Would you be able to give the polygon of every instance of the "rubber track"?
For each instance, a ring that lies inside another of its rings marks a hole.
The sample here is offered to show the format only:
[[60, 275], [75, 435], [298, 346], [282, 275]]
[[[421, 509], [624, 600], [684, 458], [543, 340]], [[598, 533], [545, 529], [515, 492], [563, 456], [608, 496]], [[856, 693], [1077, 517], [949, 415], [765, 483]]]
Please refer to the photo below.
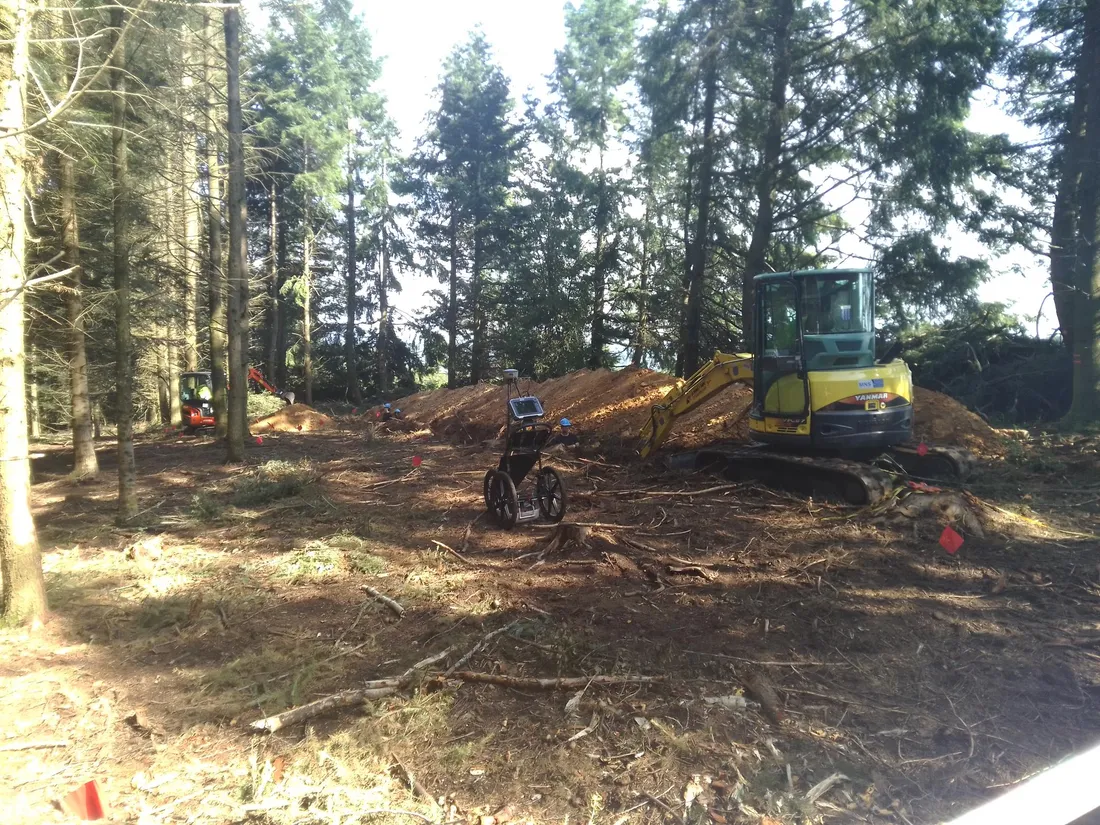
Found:
[[956, 480], [962, 481], [968, 478], [975, 466], [974, 456], [968, 451], [961, 448], [926, 445], [926, 454], [921, 457], [917, 447], [906, 445], [892, 447], [885, 452], [891, 455], [913, 476], [932, 479], [944, 477], [942, 471], [945, 464], [951, 468], [949, 474]]
[[736, 448], [717, 446], [680, 454], [670, 461], [670, 466], [697, 471], [725, 463], [720, 472], [735, 480], [758, 480], [771, 485], [819, 496], [840, 497], [852, 504], [865, 505], [874, 504], [890, 496], [899, 483], [893, 474], [859, 462], [837, 458], [802, 456], [753, 447]]

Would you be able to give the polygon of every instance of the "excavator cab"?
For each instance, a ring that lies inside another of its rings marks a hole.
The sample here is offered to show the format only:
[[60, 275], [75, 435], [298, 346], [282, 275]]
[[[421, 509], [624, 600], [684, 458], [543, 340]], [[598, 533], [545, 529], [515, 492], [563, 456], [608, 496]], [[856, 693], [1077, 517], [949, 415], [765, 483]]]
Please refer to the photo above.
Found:
[[831, 450], [874, 449], [908, 442], [912, 435], [912, 386], [909, 368], [901, 361], [875, 364], [874, 285], [871, 271], [863, 269], [836, 269], [757, 275], [753, 367], [754, 402], [750, 417], [750, 431], [757, 440], [775, 444]]
[[212, 404], [212, 381], [210, 372], [187, 372], [180, 375], [180, 396], [183, 424], [186, 432], [191, 433], [202, 427], [214, 427], [215, 419]]

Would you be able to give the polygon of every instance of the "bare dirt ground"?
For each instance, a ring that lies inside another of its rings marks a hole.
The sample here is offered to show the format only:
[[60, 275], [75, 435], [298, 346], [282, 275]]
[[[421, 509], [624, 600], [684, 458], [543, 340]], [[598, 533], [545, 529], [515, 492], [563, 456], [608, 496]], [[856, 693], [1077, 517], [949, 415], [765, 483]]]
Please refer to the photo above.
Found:
[[[137, 447], [143, 507], [142, 528], [114, 527], [114, 449], [103, 444], [101, 480], [87, 485], [67, 480], [68, 454], [54, 447], [35, 465], [35, 504], [53, 614], [42, 630], [0, 630], [0, 822], [66, 822], [51, 802], [90, 778], [97, 781], [116, 822], [160, 823], [409, 821], [648, 823], [934, 822], [964, 810], [1093, 741], [1100, 724], [1100, 590], [1096, 555], [1100, 488], [1094, 444], [1013, 443], [1002, 460], [986, 462], [969, 489], [1005, 512], [951, 556], [936, 543], [943, 525], [934, 513], [864, 512], [707, 477], [675, 476], [608, 450], [551, 457], [569, 486], [569, 522], [592, 523], [588, 536], [541, 556], [551, 530], [528, 526], [502, 533], [482, 521], [482, 476], [498, 456], [405, 426], [375, 433], [346, 418], [319, 432], [266, 434], [242, 467], [222, 466], [223, 449], [209, 438], [150, 438]], [[416, 662], [451, 649], [396, 692], [263, 735], [251, 731], [255, 720], [374, 679], [401, 675]], [[559, 690], [487, 684], [441, 675], [472, 649], [460, 670], [506, 677], [656, 676], [663, 681]], [[401, 604], [401, 616], [362, 589], [364, 584]]]

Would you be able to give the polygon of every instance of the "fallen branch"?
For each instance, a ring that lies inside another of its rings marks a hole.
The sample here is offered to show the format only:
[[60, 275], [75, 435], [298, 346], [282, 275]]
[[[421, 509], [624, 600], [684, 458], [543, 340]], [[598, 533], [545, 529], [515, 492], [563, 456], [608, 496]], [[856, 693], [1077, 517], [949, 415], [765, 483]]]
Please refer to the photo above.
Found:
[[367, 585], [363, 585], [362, 589], [391, 609], [398, 617], [403, 617], [405, 610], [398, 602]]
[[577, 690], [590, 684], [601, 685], [651, 684], [666, 681], [664, 676], [646, 676], [626, 675], [622, 676], [604, 675], [576, 677], [546, 678], [526, 678], [497, 674], [462, 671], [449, 674], [448, 678], [474, 683], [490, 684], [522, 690]]
[[[635, 530], [639, 529], [637, 525], [629, 525], [595, 522], [571, 522], [571, 526], [581, 527], [609, 529], [620, 530]], [[562, 525], [544, 524], [535, 524], [531, 526], [537, 529], [546, 529], [550, 530], [557, 529]]]
[[10, 743], [0, 744], [0, 752], [7, 752], [40, 749], [44, 749], [66, 747], [70, 745], [69, 740], [44, 740], [40, 741], [35, 741], [16, 743]]
[[732, 483], [709, 487], [699, 490], [673, 491], [633, 490], [626, 490], [612, 491], [618, 495], [638, 495], [672, 497], [690, 497], [707, 494], [727, 491], [743, 487], [744, 485], [740, 483]]
[[467, 552], [472, 528], [482, 517], [484, 515], [484, 511], [468, 523], [464, 531], [462, 545], [459, 553], [463, 554]]
[[494, 639], [498, 636], [508, 631], [522, 621], [518, 619], [508, 624], [487, 634], [472, 648], [463, 656], [457, 661], [443, 674], [443, 678], [448, 678], [459, 668], [463, 666], [477, 653], [482, 650]]
[[[359, 705], [367, 700], [388, 697], [409, 686], [420, 671], [443, 660], [454, 651], [453, 647], [427, 657], [408, 668], [401, 676], [367, 681], [360, 687], [339, 692], [275, 715], [252, 722], [249, 726], [255, 731], [274, 732], [284, 727], [305, 721], [333, 710]], [[485, 636], [464, 656], [456, 663], [456, 667], [466, 662], [493, 638], [514, 626], [518, 620]], [[387, 600], [371, 588], [363, 587], [380, 599]]]
[[805, 798], [807, 802], [814, 803], [834, 786], [840, 782], [848, 780], [848, 777], [839, 772], [835, 772], [820, 782], [816, 784], [806, 793]]
[[391, 754], [391, 758], [396, 766], [404, 775], [411, 789], [428, 802], [433, 809], [437, 809], [438, 804], [435, 798], [419, 781], [414, 775], [395, 755]]
[[415, 469], [397, 478], [387, 480], [360, 486], [360, 489], [365, 490], [376, 489], [406, 480], [418, 474], [419, 470]]
[[363, 688], [346, 690], [269, 717], [252, 722], [250, 727], [254, 730], [272, 733], [284, 727], [305, 721], [335, 709], [351, 707], [361, 704], [368, 699], [386, 697], [398, 691], [398, 685], [378, 688]]
[[666, 565], [667, 572], [672, 575], [687, 575], [699, 577], [709, 581], [715, 577], [715, 573], [709, 571], [698, 565], [683, 565], [679, 566], [671, 565]]
[[432, 543], [453, 555], [466, 565], [475, 566], [475, 563], [470, 561], [457, 551], [444, 543], [433, 539]]

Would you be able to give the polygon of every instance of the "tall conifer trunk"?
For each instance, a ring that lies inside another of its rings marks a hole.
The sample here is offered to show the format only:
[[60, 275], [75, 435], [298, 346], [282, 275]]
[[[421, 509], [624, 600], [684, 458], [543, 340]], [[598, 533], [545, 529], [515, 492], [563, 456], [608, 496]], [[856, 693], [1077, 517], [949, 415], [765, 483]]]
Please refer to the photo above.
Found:
[[[116, 393], [115, 414], [117, 423], [118, 501], [117, 517], [120, 523], [127, 523], [138, 514], [137, 480], [133, 438], [134, 401], [130, 295], [130, 188], [128, 158], [127, 92], [128, 82], [124, 49], [120, 46], [115, 49], [111, 65], [112, 117], [113, 243], [116, 339]], [[126, 13], [122, 7], [111, 9], [111, 22], [117, 43], [122, 34]]]
[[0, 550], [0, 611], [7, 621], [21, 622], [38, 620], [46, 611], [46, 597], [36, 530], [30, 507], [30, 471], [25, 403], [24, 325], [25, 185], [26, 141], [21, 131], [24, 127], [24, 99], [28, 68], [29, 31], [26, 0], [18, 0], [14, 11], [0, 8], [0, 17], [12, 38], [10, 62], [0, 56], [0, 131], [13, 133], [0, 142], [0, 459]]
[[236, 6], [224, 9], [223, 25], [226, 47], [228, 164], [228, 187], [229, 249], [228, 272], [229, 316], [228, 344], [229, 356], [229, 387], [227, 460], [231, 462], [244, 461], [244, 441], [248, 434], [247, 407], [247, 364], [249, 345], [249, 328], [247, 252], [247, 205], [245, 195], [245, 177], [239, 65], [240, 57], [240, 11]]
[[197, 371], [199, 367], [198, 325], [199, 281], [200, 268], [199, 243], [200, 206], [197, 190], [198, 173], [195, 106], [193, 95], [194, 77], [192, 73], [193, 46], [190, 26], [185, 24], [180, 31], [182, 42], [182, 74], [180, 79], [183, 121], [183, 132], [181, 136], [179, 193], [180, 215], [179, 223], [183, 273], [183, 360], [186, 371]]
[[58, 153], [60, 206], [62, 224], [63, 266], [70, 270], [65, 298], [68, 327], [68, 346], [71, 426], [73, 441], [73, 476], [79, 478], [97, 475], [99, 469], [94, 442], [88, 384], [84, 310], [82, 290], [83, 273], [81, 262], [79, 228], [75, 197], [76, 187], [74, 161], [66, 152]]
[[719, 37], [715, 15], [712, 10], [711, 24], [706, 51], [704, 78], [703, 143], [699, 167], [699, 200], [697, 206], [695, 233], [689, 254], [689, 268], [682, 326], [684, 337], [681, 343], [682, 354], [682, 375], [686, 377], [696, 373], [701, 361], [702, 308], [709, 248], [711, 193], [715, 159], [715, 140], [714, 125], [718, 78], [717, 53]]
[[212, 393], [216, 437], [225, 438], [228, 432], [227, 361], [227, 302], [225, 270], [223, 264], [221, 198], [222, 181], [218, 150], [218, 128], [215, 56], [215, 28], [212, 12], [204, 11], [204, 32], [207, 48], [204, 63], [206, 134], [207, 197], [206, 201], [208, 239], [206, 264], [208, 276], [210, 317], [209, 327]]
[[345, 282], [346, 321], [345, 332], [345, 353], [347, 388], [350, 398], [356, 406], [361, 406], [363, 399], [359, 382], [356, 343], [357, 296], [356, 265], [356, 223], [355, 200], [354, 135], [349, 142], [348, 164], [346, 226], [346, 259]]
[[775, 7], [773, 72], [768, 105], [768, 118], [762, 150], [761, 163], [756, 185], [757, 212], [746, 260], [742, 286], [742, 338], [744, 349], [751, 349], [753, 340], [753, 310], [755, 301], [754, 276], [765, 272], [767, 265], [767, 254], [775, 229], [774, 202], [774, 191], [778, 178], [784, 126], [784, 114], [791, 69], [790, 32], [794, 11], [794, 0], [778, 0]]
[[458, 386], [457, 342], [458, 306], [458, 230], [457, 207], [452, 199], [450, 206], [449, 243], [449, 297], [447, 309], [448, 352], [447, 359], [447, 385], [450, 390]]

